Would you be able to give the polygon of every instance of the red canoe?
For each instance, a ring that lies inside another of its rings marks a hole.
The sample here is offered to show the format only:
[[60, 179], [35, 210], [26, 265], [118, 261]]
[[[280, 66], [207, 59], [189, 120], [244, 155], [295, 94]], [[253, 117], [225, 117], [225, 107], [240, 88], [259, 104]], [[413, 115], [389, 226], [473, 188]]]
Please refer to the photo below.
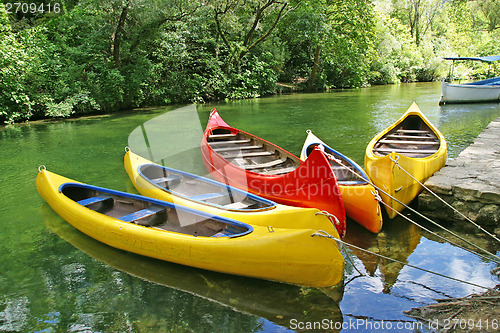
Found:
[[302, 161], [297, 157], [283, 149], [271, 143], [246, 132], [234, 128], [225, 123], [216, 110], [212, 109], [201, 145], [201, 151], [204, 164], [214, 179], [261, 196], [282, 204], [301, 207], [311, 207], [319, 209], [333, 215], [331, 219], [342, 237], [345, 233], [346, 219], [344, 206], [334, 172], [328, 160], [322, 151], [317, 149], [312, 152], [306, 161]]

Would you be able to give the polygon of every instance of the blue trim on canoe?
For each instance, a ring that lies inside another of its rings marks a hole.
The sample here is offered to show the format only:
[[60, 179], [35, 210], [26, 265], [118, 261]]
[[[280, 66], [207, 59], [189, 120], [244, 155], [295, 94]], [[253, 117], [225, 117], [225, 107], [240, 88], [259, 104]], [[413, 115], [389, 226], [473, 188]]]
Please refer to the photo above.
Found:
[[354, 184], [365, 184], [369, 179], [366, 173], [358, 164], [348, 157], [337, 151], [333, 149], [327, 145], [323, 143], [312, 143], [305, 149], [306, 153], [311, 146], [323, 145], [326, 151], [343, 159], [350, 163], [356, 170], [366, 181], [348, 181], [342, 182], [344, 181], [338, 181], [339, 184], [351, 185]]
[[363, 185], [368, 183], [365, 181], [359, 180], [361, 181], [338, 181], [339, 184], [344, 185]]
[[181, 197], [195, 201], [204, 204], [217, 207], [222, 209], [229, 210], [235, 210], [235, 209], [229, 209], [223, 205], [219, 205], [205, 202], [194, 197], [188, 197], [181, 194], [171, 189], [167, 189], [157, 184], [152, 180], [144, 175], [141, 170], [142, 167], [150, 166], [162, 169], [168, 172], [177, 173], [184, 177], [198, 180], [215, 185], [229, 192], [236, 192], [245, 195], [249, 198], [267, 205], [269, 207], [260, 208], [236, 209], [236, 211], [248, 212], [255, 211], [267, 210], [276, 207], [277, 204], [273, 201], [267, 199], [222, 183], [205, 177], [196, 175], [186, 172], [151, 163], [145, 163], [147, 164], [142, 164], [137, 167], [137, 171], [139, 175], [153, 185], [163, 190]]
[[61, 194], [66, 187], [77, 187], [84, 188], [101, 192], [108, 194], [147, 202], [156, 205], [174, 209], [197, 215], [206, 218], [211, 218], [227, 224], [239, 227], [246, 229], [246, 231], [233, 235], [227, 237], [239, 237], [251, 233], [254, 228], [250, 225], [236, 220], [216, 215], [214, 215], [188, 207], [139, 195], [119, 191], [87, 184], [68, 182], [60, 185], [58, 190]]

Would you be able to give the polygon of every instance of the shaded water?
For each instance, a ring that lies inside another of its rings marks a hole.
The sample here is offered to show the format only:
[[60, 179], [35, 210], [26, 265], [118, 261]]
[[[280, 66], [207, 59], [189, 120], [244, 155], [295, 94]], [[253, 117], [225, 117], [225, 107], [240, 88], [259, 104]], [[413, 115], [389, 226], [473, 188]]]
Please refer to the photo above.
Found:
[[[344, 323], [344, 331], [372, 331], [377, 328], [406, 328], [412, 332], [413, 319], [404, 316], [403, 311], [433, 302], [433, 298], [460, 297], [481, 290], [386, 261], [359, 251], [351, 251], [355, 265], [366, 276], [361, 276], [348, 264], [344, 286], [320, 290], [208, 272], [141, 257], [105, 246], [82, 234], [58, 217], [36, 193], [35, 181], [38, 165], [45, 164], [49, 170], [83, 182], [124, 191], [135, 192], [123, 169], [123, 147], [127, 145], [129, 135], [141, 124], [175, 107], [134, 111], [117, 115], [63, 121], [26, 124], [0, 130], [0, 191], [2, 198], [0, 209], [0, 331], [64, 331], [85, 332], [96, 331], [273, 332], [299, 328], [307, 323]], [[306, 135], [305, 130], [310, 129], [325, 142], [362, 164], [366, 145], [373, 136], [393, 122], [415, 101], [432, 122], [440, 129], [448, 141], [450, 158], [456, 157], [493, 119], [500, 116], [500, 106], [496, 104], [438, 106], [439, 84], [433, 83], [385, 86], [318, 94], [299, 94], [198, 106], [200, 128], [204, 128], [210, 109], [215, 106], [228, 124], [267, 139], [298, 155]], [[499, 282], [490, 271], [496, 266], [447, 243], [438, 240], [403, 220], [386, 221], [382, 232], [375, 236], [349, 220], [346, 240], [363, 248], [427, 269], [490, 287]], [[175, 155], [166, 161], [170, 166], [200, 173], [202, 169], [196, 161], [196, 150], [190, 150], [189, 155]], [[495, 253], [499, 246], [477, 236], [474, 240]], [[461, 225], [454, 224], [453, 228], [460, 233]], [[183, 138], [179, 138], [177, 145], [183, 145]]]

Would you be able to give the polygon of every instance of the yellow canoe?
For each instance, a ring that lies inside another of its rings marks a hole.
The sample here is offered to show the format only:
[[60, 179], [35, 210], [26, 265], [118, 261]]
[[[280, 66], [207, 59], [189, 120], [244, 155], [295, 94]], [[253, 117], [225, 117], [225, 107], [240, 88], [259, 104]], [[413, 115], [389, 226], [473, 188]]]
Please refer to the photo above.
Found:
[[382, 214], [379, 203], [376, 198], [377, 191], [374, 188], [368, 181], [368, 177], [363, 169], [355, 162], [346, 156], [328, 146], [320, 139], [313, 134], [309, 129], [308, 134], [302, 149], [300, 159], [305, 161], [309, 154], [315, 146], [322, 145], [326, 153], [335, 159], [328, 159], [335, 173], [346, 211], [346, 215], [367, 229], [372, 232], [377, 233], [381, 230], [383, 222]]
[[[447, 157], [447, 145], [444, 137], [436, 127], [426, 118], [417, 105], [413, 103], [406, 113], [396, 122], [373, 138], [367, 146], [365, 154], [365, 169], [372, 182], [379, 188], [390, 195], [380, 194], [385, 205], [389, 217], [393, 218], [397, 215], [396, 211], [401, 212], [405, 207], [392, 198], [394, 198], [406, 205], [410, 203], [423, 188], [416, 180], [422, 183], [445, 165]], [[412, 177], [406, 174], [405, 169]]]
[[[279, 204], [264, 198], [213, 180], [156, 164], [126, 149], [126, 153], [124, 157], [124, 167], [135, 188], [143, 195], [149, 197], [189, 207], [215, 215], [229, 218], [253, 225], [275, 228], [306, 229], [323, 230], [335, 237], [340, 238], [334, 224], [336, 220], [332, 221], [315, 208], [296, 207]], [[162, 181], [169, 178], [168, 182]]]
[[308, 229], [290, 229], [253, 226], [237, 221], [212, 215], [186, 207], [137, 195], [112, 190], [77, 182], [41, 168], [37, 176], [36, 184], [38, 192], [57, 214], [80, 231], [101, 242], [120, 249], [149, 257], [204, 269], [227, 273], [315, 287], [331, 286], [340, 282], [343, 276], [343, 258], [334, 241], [321, 237], [310, 237], [316, 230]]

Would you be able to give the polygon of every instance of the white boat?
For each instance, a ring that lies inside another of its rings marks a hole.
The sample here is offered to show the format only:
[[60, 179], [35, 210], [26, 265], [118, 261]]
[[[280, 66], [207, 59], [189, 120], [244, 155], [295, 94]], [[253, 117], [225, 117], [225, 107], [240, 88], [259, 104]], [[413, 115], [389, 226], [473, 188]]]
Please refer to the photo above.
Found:
[[[439, 103], [440, 105], [450, 103], [466, 103], [489, 102], [500, 102], [500, 76], [468, 83], [456, 84], [447, 81], [443, 78], [441, 81], [441, 98]], [[458, 60], [468, 60], [492, 63], [496, 61], [500, 60], [500, 56], [489, 56], [487, 57], [453, 57], [443, 58], [446, 60], [452, 60], [453, 62], [452, 69], [454, 66], [454, 62]]]

